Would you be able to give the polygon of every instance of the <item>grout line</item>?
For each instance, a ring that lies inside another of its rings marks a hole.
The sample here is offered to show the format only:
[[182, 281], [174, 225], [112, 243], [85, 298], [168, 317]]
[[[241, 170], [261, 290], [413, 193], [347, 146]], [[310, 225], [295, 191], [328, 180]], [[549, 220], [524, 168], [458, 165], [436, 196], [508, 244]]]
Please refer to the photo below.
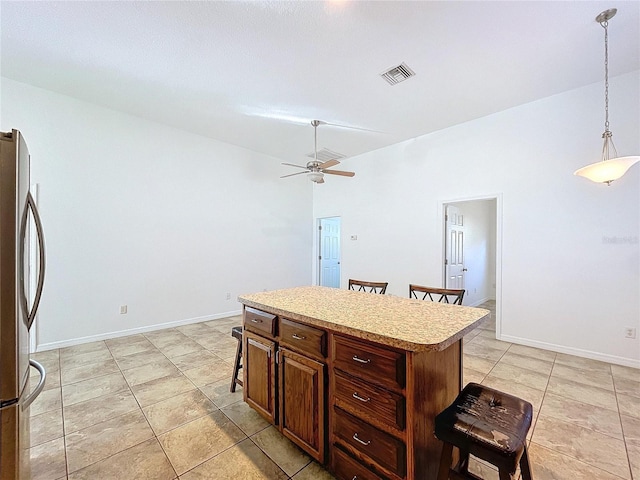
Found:
[[[618, 398], [618, 394], [617, 389], [615, 383], [615, 379], [613, 379], [615, 399], [616, 399], [616, 403], [618, 416], [620, 423], [625, 451], [627, 458], [627, 462], [630, 474], [630, 478], [634, 478], [633, 469], [631, 463], [631, 458], [629, 450], [627, 443], [627, 437], [625, 432], [624, 425], [622, 419], [622, 414], [620, 410], [620, 406]], [[611, 370], [612, 378], [613, 378], [613, 371]], [[611, 366], [609, 368], [611, 369]]]

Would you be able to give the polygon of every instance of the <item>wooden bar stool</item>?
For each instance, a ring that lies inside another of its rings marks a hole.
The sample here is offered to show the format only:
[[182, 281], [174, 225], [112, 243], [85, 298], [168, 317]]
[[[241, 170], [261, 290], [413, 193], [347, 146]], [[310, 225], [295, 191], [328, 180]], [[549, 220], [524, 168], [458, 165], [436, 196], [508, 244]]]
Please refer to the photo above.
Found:
[[[516, 470], [519, 463], [523, 480], [532, 480], [526, 445], [526, 436], [532, 421], [532, 405], [528, 402], [511, 395], [474, 383], [469, 383], [460, 393], [454, 402], [435, 418], [435, 436], [444, 442], [438, 476], [438, 480], [457, 479], [471, 479], [478, 478], [468, 472], [469, 454], [497, 466], [500, 480], [514, 480]], [[451, 468], [453, 446], [460, 450], [460, 460], [455, 467]]]
[[[462, 305], [463, 298], [465, 293], [465, 289], [449, 289], [429, 287], [411, 284], [409, 286], [409, 298], [421, 299], [422, 300], [436, 301], [442, 303], [451, 303], [457, 305]], [[434, 299], [433, 295], [439, 296]]]
[[348, 284], [348, 290], [354, 290], [380, 294], [385, 294], [388, 282], [373, 282], [357, 280], [353, 279], [349, 279]]
[[237, 383], [238, 384], [243, 387], [243, 381], [239, 377], [239, 371], [242, 367], [241, 360], [242, 362], [242, 326], [234, 326], [231, 332], [233, 337], [237, 339], [238, 343], [234, 365], [232, 380], [231, 381], [230, 392], [235, 392]]

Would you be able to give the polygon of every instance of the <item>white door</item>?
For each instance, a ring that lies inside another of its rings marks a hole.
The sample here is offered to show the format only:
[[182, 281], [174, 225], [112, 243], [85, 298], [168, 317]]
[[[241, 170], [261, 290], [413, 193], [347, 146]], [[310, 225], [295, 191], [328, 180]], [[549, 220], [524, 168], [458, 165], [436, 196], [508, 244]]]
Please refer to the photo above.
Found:
[[338, 217], [320, 219], [319, 232], [319, 259], [320, 285], [328, 287], [340, 288], [340, 218]]
[[466, 270], [464, 267], [464, 215], [460, 212], [459, 208], [451, 205], [447, 205], [445, 215], [446, 232], [445, 249], [445, 287], [455, 289], [465, 289], [464, 274]]

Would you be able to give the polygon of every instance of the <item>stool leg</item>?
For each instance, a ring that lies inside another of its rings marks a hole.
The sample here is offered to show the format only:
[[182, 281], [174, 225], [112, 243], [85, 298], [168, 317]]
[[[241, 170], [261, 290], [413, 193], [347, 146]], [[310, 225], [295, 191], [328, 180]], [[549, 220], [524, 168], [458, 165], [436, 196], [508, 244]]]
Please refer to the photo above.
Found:
[[236, 389], [236, 383], [239, 383], [237, 378], [240, 367], [240, 364], [242, 356], [242, 341], [238, 339], [238, 346], [237, 346], [235, 362], [234, 367], [232, 379], [231, 381], [230, 392], [234, 393]]
[[468, 473], [469, 461], [469, 452], [467, 451], [460, 450], [460, 456], [456, 468], [459, 472], [463, 474], [467, 474]]
[[505, 470], [500, 469], [499, 472], [499, 479], [502, 480], [513, 480], [513, 475]]
[[445, 442], [443, 445], [442, 452], [440, 460], [439, 470], [437, 480], [448, 480], [451, 466], [453, 447], [453, 445]]
[[530, 468], [530, 464], [529, 462], [527, 449], [525, 444], [523, 453], [520, 460], [520, 468], [521, 472], [522, 480], [532, 480], [532, 474]]

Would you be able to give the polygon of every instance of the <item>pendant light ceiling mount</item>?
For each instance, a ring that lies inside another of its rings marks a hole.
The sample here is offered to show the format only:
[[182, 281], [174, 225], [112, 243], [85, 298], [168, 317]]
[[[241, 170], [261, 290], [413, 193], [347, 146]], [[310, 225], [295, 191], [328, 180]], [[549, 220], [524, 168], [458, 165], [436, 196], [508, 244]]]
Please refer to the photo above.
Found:
[[611, 8], [613, 9], [609, 9], [602, 12], [596, 17], [596, 21], [601, 24], [608, 21], [615, 16], [617, 12], [617, 8]]
[[605, 73], [605, 129], [602, 135], [604, 140], [601, 161], [581, 168], [573, 174], [581, 176], [597, 183], [605, 183], [609, 186], [613, 181], [622, 177], [627, 171], [632, 166], [640, 160], [640, 156], [631, 156], [619, 157], [612, 139], [612, 133], [609, 128], [609, 110], [608, 105], [609, 101], [608, 60], [608, 21], [616, 15], [617, 9], [613, 8], [604, 11], [597, 15], [596, 20], [604, 29], [605, 33], [605, 57], [604, 61]]

